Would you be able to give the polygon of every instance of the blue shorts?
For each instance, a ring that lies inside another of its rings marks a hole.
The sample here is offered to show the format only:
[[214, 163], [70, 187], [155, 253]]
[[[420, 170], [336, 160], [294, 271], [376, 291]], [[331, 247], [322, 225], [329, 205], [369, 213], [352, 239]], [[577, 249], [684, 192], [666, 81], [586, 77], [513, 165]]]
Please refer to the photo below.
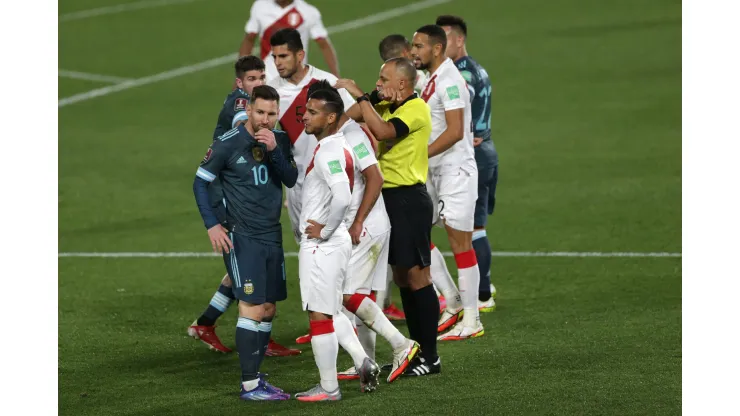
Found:
[[491, 167], [478, 167], [478, 196], [475, 207], [474, 218], [474, 227], [477, 228], [485, 227], [488, 216], [494, 212], [495, 202], [495, 195], [498, 176], [498, 165]]
[[254, 240], [249, 237], [231, 232], [229, 236], [235, 248], [228, 254], [223, 255], [224, 261], [231, 280], [233, 293], [238, 300], [257, 305], [285, 300], [287, 295], [283, 247], [268, 245]]

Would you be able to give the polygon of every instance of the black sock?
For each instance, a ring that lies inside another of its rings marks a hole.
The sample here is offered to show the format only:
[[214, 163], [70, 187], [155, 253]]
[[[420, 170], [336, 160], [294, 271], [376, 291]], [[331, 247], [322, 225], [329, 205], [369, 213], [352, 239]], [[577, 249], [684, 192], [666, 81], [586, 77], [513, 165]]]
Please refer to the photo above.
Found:
[[409, 333], [409, 337], [414, 340], [420, 342], [418, 311], [415, 300], [410, 288], [399, 288], [404, 312], [406, 317], [406, 322]]
[[271, 335], [272, 322], [263, 321], [259, 325], [259, 341], [261, 349], [261, 358], [258, 364], [258, 371], [261, 364], [263, 359], [264, 359]]
[[262, 348], [260, 340], [259, 322], [243, 317], [239, 317], [236, 330], [236, 345], [239, 357], [241, 372], [241, 382], [248, 381], [257, 379], [258, 368], [262, 358]]
[[415, 299], [417, 314], [418, 312], [420, 339], [416, 339], [420, 344], [422, 357], [433, 364], [438, 357], [437, 352], [437, 331], [439, 316], [439, 300], [434, 289], [433, 285], [429, 285], [411, 293]]
[[480, 272], [479, 295], [479, 301], [484, 302], [491, 298], [490, 283], [491, 253], [491, 247], [484, 230], [477, 237], [474, 232], [474, 239], [472, 242], [476, 255]]
[[218, 318], [225, 312], [235, 299], [231, 287], [228, 287], [221, 284], [211, 300], [208, 306], [201, 316], [197, 319], [197, 325], [202, 326], [213, 326]]

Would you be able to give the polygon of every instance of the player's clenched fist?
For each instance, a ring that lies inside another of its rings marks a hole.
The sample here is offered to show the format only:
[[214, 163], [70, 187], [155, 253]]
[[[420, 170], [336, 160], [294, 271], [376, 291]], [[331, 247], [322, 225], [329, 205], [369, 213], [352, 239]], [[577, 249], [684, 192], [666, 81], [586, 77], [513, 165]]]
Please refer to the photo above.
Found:
[[355, 98], [357, 98], [363, 95], [363, 91], [359, 88], [353, 80], [347, 79], [339, 79], [333, 87], [339, 89], [344, 88], [348, 92]]
[[265, 144], [268, 151], [273, 151], [277, 146], [275, 136], [272, 130], [266, 128], [262, 128], [255, 133], [255, 139], [260, 143]]
[[208, 229], [208, 233], [214, 252], [220, 253], [224, 252], [228, 254], [233, 247], [233, 245], [227, 234], [227, 230], [220, 224]]

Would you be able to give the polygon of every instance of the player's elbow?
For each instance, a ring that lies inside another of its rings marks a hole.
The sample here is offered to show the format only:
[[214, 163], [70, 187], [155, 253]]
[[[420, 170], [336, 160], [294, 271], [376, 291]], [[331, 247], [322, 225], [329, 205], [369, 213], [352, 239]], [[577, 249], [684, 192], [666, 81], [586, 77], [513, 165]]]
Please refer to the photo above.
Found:
[[287, 188], [293, 188], [297, 182], [298, 173], [297, 170], [294, 170], [288, 174], [284, 180], [283, 183]]

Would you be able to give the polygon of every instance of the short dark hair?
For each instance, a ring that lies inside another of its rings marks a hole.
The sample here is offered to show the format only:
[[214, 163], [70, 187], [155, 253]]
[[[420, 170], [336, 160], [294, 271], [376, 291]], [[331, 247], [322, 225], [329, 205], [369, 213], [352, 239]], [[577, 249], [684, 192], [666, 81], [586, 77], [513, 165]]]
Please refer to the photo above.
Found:
[[273, 46], [287, 45], [288, 50], [294, 53], [304, 49], [304, 45], [303, 44], [299, 33], [296, 29], [292, 28], [284, 28], [274, 33], [270, 38], [270, 45]]
[[380, 57], [384, 62], [392, 58], [400, 57], [403, 51], [410, 49], [410, 44], [404, 36], [400, 34], [391, 34], [382, 39], [379, 45], [379, 49]]
[[255, 103], [257, 99], [261, 99], [269, 101], [276, 101], [279, 105], [279, 100], [280, 96], [276, 89], [271, 86], [267, 85], [261, 85], [253, 88], [252, 93], [250, 97], [250, 103]]
[[325, 102], [325, 108], [328, 112], [337, 114], [337, 117], [340, 117], [344, 112], [344, 105], [340, 95], [336, 89], [328, 85], [328, 88], [318, 89], [308, 96], [309, 99], [313, 99], [320, 100]]
[[438, 17], [435, 24], [441, 27], [444, 26], [449, 26], [457, 30], [467, 37], [467, 26], [464, 20], [460, 17], [452, 15], [442, 15]]
[[326, 80], [320, 80], [311, 84], [310, 84], [309, 88], [307, 91], [307, 96], [310, 97], [316, 92], [320, 90], [329, 90], [338, 91]]
[[445, 31], [440, 26], [436, 25], [424, 25], [415, 32], [428, 35], [431, 45], [440, 44], [442, 45], [442, 51], [444, 52], [446, 48], [447, 38]]
[[246, 72], [254, 70], [265, 71], [265, 65], [263, 61], [259, 58], [255, 56], [249, 55], [247, 56], [243, 56], [238, 59], [234, 65], [236, 77], [241, 79]]
[[417, 74], [415, 65], [413, 63], [410, 59], [402, 57], [390, 58], [386, 63], [392, 63], [396, 65], [395, 70], [400, 73], [410, 82], [412, 86], [415, 82]]

